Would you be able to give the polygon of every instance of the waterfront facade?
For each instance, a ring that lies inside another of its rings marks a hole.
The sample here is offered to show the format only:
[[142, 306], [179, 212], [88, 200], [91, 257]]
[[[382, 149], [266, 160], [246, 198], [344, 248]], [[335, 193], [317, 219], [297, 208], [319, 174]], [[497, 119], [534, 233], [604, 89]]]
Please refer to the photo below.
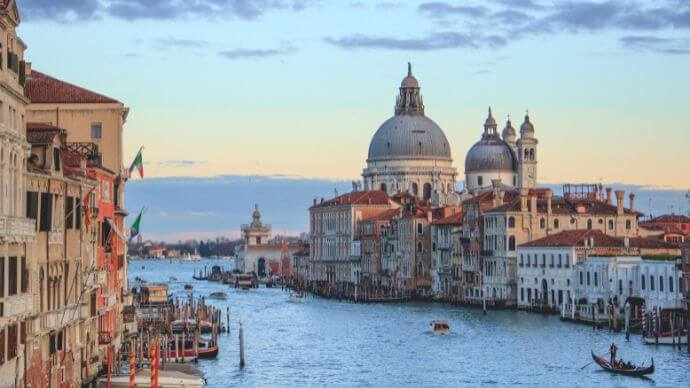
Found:
[[436, 220], [432, 222], [430, 227], [431, 249], [431, 257], [430, 270], [432, 294], [435, 298], [442, 299], [452, 299], [457, 300], [457, 296], [463, 294], [461, 289], [462, 285], [461, 279], [463, 254], [462, 233], [463, 227], [462, 212], [460, 207], [456, 207], [449, 210], [451, 214], [445, 217]]

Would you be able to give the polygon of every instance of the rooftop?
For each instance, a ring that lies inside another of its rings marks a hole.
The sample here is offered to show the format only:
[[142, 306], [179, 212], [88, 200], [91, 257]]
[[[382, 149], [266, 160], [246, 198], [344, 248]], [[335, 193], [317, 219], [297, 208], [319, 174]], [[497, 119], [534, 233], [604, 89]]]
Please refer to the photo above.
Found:
[[33, 71], [27, 76], [24, 91], [27, 98], [33, 103], [119, 103], [119, 101], [83, 88], [55, 78], [35, 70], [31, 70]]
[[389, 198], [385, 192], [377, 190], [375, 191], [364, 191], [347, 193], [328, 200], [323, 201], [315, 204], [312, 208], [318, 208], [331, 206], [350, 205], [385, 205], [389, 204]]

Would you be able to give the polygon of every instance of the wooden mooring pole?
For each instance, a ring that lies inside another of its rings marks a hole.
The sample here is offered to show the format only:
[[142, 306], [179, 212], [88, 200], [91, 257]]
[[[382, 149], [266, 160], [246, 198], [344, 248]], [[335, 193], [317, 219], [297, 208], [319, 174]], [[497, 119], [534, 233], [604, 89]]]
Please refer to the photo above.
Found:
[[243, 325], [241, 319], [239, 322], [239, 344], [240, 364], [240, 369], [244, 369], [245, 363], [244, 350]]

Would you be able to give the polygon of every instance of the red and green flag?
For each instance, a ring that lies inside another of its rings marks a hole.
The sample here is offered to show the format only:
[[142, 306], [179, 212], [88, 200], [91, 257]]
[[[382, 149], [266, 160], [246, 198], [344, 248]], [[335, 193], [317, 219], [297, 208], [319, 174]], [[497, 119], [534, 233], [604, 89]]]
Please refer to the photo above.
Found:
[[143, 180], [144, 174], [143, 161], [142, 150], [143, 152], [143, 147], [141, 147], [138, 152], [129, 169], [129, 176], [131, 177], [132, 173], [134, 169], [137, 169], [140, 176]]
[[136, 237], [140, 232], [140, 226], [143, 210], [143, 208], [139, 213], [137, 217], [134, 222], [130, 228], [130, 241]]

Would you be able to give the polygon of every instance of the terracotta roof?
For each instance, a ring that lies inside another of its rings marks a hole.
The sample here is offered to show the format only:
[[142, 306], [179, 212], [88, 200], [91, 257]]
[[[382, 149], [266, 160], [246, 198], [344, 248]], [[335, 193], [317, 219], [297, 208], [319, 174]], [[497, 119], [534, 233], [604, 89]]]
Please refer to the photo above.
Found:
[[439, 219], [433, 222], [432, 224], [437, 225], [462, 225], [463, 221], [462, 212], [457, 213], [444, 218]]
[[376, 190], [378, 191], [365, 191], [348, 193], [316, 204], [311, 208], [317, 208], [330, 206], [349, 205], [385, 205], [389, 204], [389, 198], [385, 192]]
[[119, 101], [52, 77], [32, 69], [31, 73], [26, 79], [26, 83], [24, 88], [25, 96], [33, 103], [118, 103]]
[[364, 219], [361, 221], [365, 222], [369, 221], [373, 222], [380, 221], [386, 221], [390, 220], [394, 218], [400, 213], [400, 208], [395, 208], [397, 209], [391, 209], [383, 212]]
[[690, 223], [690, 217], [689, 217], [682, 215], [670, 214], [666, 214], [668, 215], [664, 215], [656, 217], [649, 221], [649, 222], [654, 223]]
[[[584, 199], [567, 199], [561, 196], [552, 198], [552, 212], [555, 214], [579, 214], [602, 215], [613, 215], [617, 214], [617, 207], [601, 201]], [[519, 196], [503, 205], [486, 211], [487, 213], [492, 212], [520, 212], [521, 200]], [[547, 213], [547, 199], [537, 199], [537, 213]], [[632, 211], [624, 207], [624, 214], [636, 214], [641, 215], [642, 213]], [[528, 208], [532, 204], [529, 198], [527, 202]]]
[[593, 237], [594, 240], [594, 246], [601, 247], [618, 247], [623, 245], [621, 239], [609, 236], [598, 230], [572, 230], [561, 232], [520, 245], [522, 247], [561, 247], [584, 246], [586, 241]]
[[63, 134], [64, 131], [58, 128], [54, 127], [35, 128], [28, 126], [26, 135], [27, 141], [31, 144], [48, 144], [53, 142], [56, 136]]
[[[555, 234], [520, 245], [520, 247], [562, 247], [585, 246], [586, 241], [593, 239], [593, 247], [625, 247], [625, 239], [623, 238], [610, 236], [598, 230], [572, 230], [570, 231], [565, 231]], [[633, 248], [654, 249], [671, 249], [678, 247], [675, 245], [664, 242], [655, 238], [643, 237], [634, 237], [628, 239], [628, 246]]]

